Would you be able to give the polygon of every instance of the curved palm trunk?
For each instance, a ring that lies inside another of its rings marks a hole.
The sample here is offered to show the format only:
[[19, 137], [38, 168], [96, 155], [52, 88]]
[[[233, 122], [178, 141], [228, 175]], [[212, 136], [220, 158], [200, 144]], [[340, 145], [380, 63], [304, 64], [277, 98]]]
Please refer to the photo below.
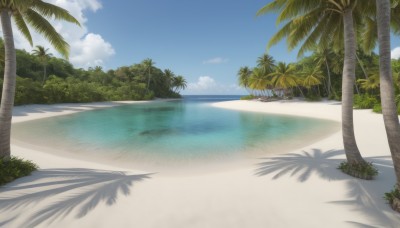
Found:
[[351, 8], [344, 10], [344, 39], [345, 51], [343, 72], [342, 95], [342, 130], [344, 147], [346, 155], [347, 161], [350, 163], [363, 163], [364, 161], [361, 155], [357, 146], [354, 133], [353, 116], [353, 104], [355, 72], [355, 63], [356, 45], [353, 21], [352, 12]]
[[382, 112], [389, 145], [394, 165], [395, 172], [397, 179], [397, 188], [400, 189], [400, 129], [399, 120], [396, 107], [394, 93], [391, 65], [390, 33], [390, 0], [377, 0], [376, 3], [377, 7], [378, 27], [378, 36], [380, 60], [380, 86], [381, 94]]
[[12, 29], [10, 16], [7, 10], [3, 9], [1, 12], [1, 22], [3, 33], [5, 52], [4, 78], [2, 96], [0, 110], [0, 158], [6, 158], [6, 159], [10, 157], [10, 139], [11, 127], [12, 111], [14, 103], [14, 99], [16, 79], [16, 56]]
[[325, 57], [325, 62], [327, 70], [328, 76], [328, 86], [327, 84], [328, 89], [327, 90], [328, 94], [328, 98], [331, 97], [331, 76], [329, 67], [327, 59]]

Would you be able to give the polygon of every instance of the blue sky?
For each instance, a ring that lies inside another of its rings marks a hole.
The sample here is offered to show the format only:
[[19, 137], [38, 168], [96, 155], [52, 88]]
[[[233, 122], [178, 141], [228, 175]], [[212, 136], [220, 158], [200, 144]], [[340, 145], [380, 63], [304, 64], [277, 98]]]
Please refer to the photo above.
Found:
[[[82, 28], [62, 22], [53, 22], [58, 31], [64, 36], [71, 46], [70, 62], [75, 66], [84, 68], [99, 65], [106, 70], [141, 62], [144, 58], [151, 58], [160, 69], [171, 69], [175, 74], [184, 76], [188, 83], [188, 88], [181, 94], [246, 94], [246, 90], [237, 87], [237, 72], [241, 66], [255, 66], [257, 58], [265, 52], [268, 41], [277, 30], [275, 23], [276, 15], [254, 16], [258, 10], [270, 1], [268, 0], [162, 0], [129, 0], [117, 1], [95, 0], [45, 0], [69, 10], [82, 24]], [[292, 62], [296, 60], [297, 51], [288, 52], [285, 43], [283, 42], [270, 49], [269, 53], [278, 61]], [[17, 47], [28, 51], [32, 49], [27, 42], [18, 32], [15, 37]], [[35, 45], [43, 45], [56, 53], [46, 41], [35, 33], [33, 37]], [[392, 42], [392, 47], [400, 43], [397, 39]], [[396, 52], [400, 56], [400, 47]]]
[[[91, 32], [101, 34], [104, 39], [110, 42], [115, 50], [115, 54], [106, 64], [107, 68], [113, 68], [138, 62], [146, 58], [152, 58], [161, 69], [169, 68], [177, 74], [185, 76], [190, 85], [184, 94], [242, 94], [246, 91], [237, 88], [236, 73], [241, 66], [254, 66], [257, 58], [265, 52], [268, 39], [276, 30], [274, 16], [255, 17], [257, 10], [266, 4], [266, 0], [237, 0], [233, 1], [225, 0], [206, 0], [198, 1], [176, 0], [161, 1], [151, 0], [128, 1], [124, 4], [116, 4], [110, 1], [102, 1], [103, 8], [94, 13], [88, 14], [88, 26]], [[295, 61], [295, 53], [289, 54], [283, 44], [279, 45], [270, 52], [277, 60], [286, 61]]]

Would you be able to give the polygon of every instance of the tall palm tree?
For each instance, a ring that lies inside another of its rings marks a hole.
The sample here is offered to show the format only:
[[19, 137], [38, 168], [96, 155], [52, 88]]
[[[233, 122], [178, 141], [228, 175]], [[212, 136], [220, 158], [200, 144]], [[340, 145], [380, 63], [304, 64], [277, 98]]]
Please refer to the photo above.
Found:
[[279, 12], [277, 23], [287, 22], [270, 40], [268, 46], [272, 46], [287, 36], [288, 49], [292, 49], [302, 42], [298, 55], [301, 56], [307, 51], [311, 51], [315, 44], [323, 48], [332, 46], [334, 50], [342, 50], [344, 46], [345, 53], [343, 70], [342, 91], [342, 128], [344, 148], [346, 153], [346, 157], [349, 163], [364, 164], [365, 162], [360, 153], [355, 140], [353, 118], [353, 104], [355, 73], [355, 69], [356, 39], [354, 26], [361, 26], [361, 18], [368, 12], [369, 2], [365, 1], [347, 0], [305, 0], [301, 1], [295, 0], [276, 0], [268, 4], [258, 11], [257, 15], [261, 15], [267, 13], [276, 11]]
[[35, 29], [39, 33], [46, 37], [56, 50], [60, 52], [64, 57], [68, 57], [69, 51], [69, 46], [60, 34], [59, 35], [49, 22], [48, 19], [55, 19], [68, 21], [79, 25], [79, 22], [64, 9], [52, 4], [39, 0], [3, 0], [0, 1], [1, 19], [5, 51], [4, 81], [3, 86], [0, 110], [0, 157], [8, 159], [10, 156], [10, 136], [12, 112], [14, 101], [16, 77], [16, 56], [11, 19], [13, 18], [17, 27], [32, 45], [32, 38], [28, 26], [29, 25]]
[[38, 57], [43, 66], [43, 74], [42, 85], [44, 85], [46, 78], [46, 73], [48, 60], [52, 57], [52, 54], [50, 53], [48, 47], [47, 49], [42, 46], [38, 45], [37, 45], [35, 49], [32, 52], [33, 55]]
[[249, 80], [252, 72], [250, 68], [246, 66], [242, 67], [241, 67], [238, 72], [238, 79], [239, 85], [247, 90], [249, 89]]
[[379, 52], [380, 58], [379, 64], [380, 72], [380, 83], [381, 99], [383, 118], [394, 166], [395, 172], [397, 179], [396, 187], [400, 190], [400, 127], [395, 100], [392, 75], [391, 64], [390, 32], [390, 13], [391, 9], [389, 0], [376, 0], [377, 11], [378, 33]]
[[326, 88], [328, 97], [331, 97], [332, 86], [331, 83], [331, 74], [329, 62], [331, 58], [332, 60], [333, 54], [333, 50], [329, 48], [325, 48], [316, 46], [315, 49], [316, 49], [314, 52], [314, 61], [320, 66], [326, 65], [325, 66], [327, 73], [327, 83]]
[[[297, 76], [296, 69], [294, 65], [283, 63], [285, 62], [279, 62], [276, 67], [274, 72], [273, 72], [268, 75], [271, 79], [272, 85], [276, 88], [285, 90], [294, 88], [299, 86], [299, 80], [300, 80]], [[301, 93], [302, 93], [301, 89], [299, 89]], [[292, 93], [293, 95], [293, 90]]]
[[171, 88], [173, 84], [173, 80], [175, 76], [175, 75], [171, 70], [167, 69], [164, 70], [164, 75], [166, 79], [167, 87], [170, 88]]
[[145, 67], [145, 68], [148, 73], [147, 88], [147, 92], [148, 92], [150, 84], [151, 76], [151, 71], [152, 67], [156, 64], [155, 63], [152, 59], [148, 58], [144, 60], [143, 59], [142, 63]]
[[260, 95], [265, 95], [264, 92], [272, 85], [270, 79], [263, 68], [259, 68], [255, 67], [251, 73], [249, 80], [249, 87], [254, 90], [260, 91]]

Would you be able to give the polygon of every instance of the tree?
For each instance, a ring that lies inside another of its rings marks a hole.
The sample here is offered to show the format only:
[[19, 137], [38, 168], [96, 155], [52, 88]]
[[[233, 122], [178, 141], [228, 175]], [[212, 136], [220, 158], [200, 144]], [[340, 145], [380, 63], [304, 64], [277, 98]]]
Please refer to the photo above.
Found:
[[389, 0], [376, 0], [377, 12], [378, 36], [379, 50], [380, 62], [379, 60], [380, 76], [380, 82], [381, 100], [383, 117], [389, 145], [394, 165], [395, 172], [397, 179], [396, 188], [400, 190], [400, 129], [399, 120], [397, 112], [397, 108], [395, 102], [391, 65], [390, 33], [390, 13], [391, 9]]
[[177, 75], [179, 76], [177, 76], [173, 78], [173, 82], [174, 92], [178, 92], [182, 89], [185, 89], [187, 87], [187, 83], [185, 79], [181, 76]]
[[238, 72], [238, 81], [239, 85], [247, 90], [249, 89], [249, 80], [252, 72], [251, 71], [249, 67], [245, 66], [246, 67], [241, 67]]
[[327, 83], [326, 87], [328, 98], [332, 97], [331, 96], [332, 87], [331, 78], [331, 74], [330, 70], [329, 61], [331, 59], [333, 52], [332, 50], [328, 48], [324, 48], [316, 46], [316, 50], [314, 53], [315, 57], [314, 58], [315, 62], [320, 66], [325, 65], [327, 73]]
[[265, 68], [254, 68], [252, 72], [251, 73], [249, 80], [248, 79], [249, 86], [252, 90], [256, 90], [260, 91], [262, 95], [265, 95], [264, 92], [266, 90], [272, 85], [272, 83], [270, 79], [264, 69]]
[[258, 58], [257, 63], [259, 68], [261, 68], [264, 72], [268, 74], [272, 72], [274, 69], [275, 65], [275, 61], [272, 56], [271, 56], [267, 54], [263, 54], [262, 56]]
[[[294, 87], [298, 87], [299, 83], [299, 78], [298, 78], [296, 73], [296, 69], [294, 65], [283, 63], [285, 62], [279, 62], [275, 69], [276, 70], [268, 75], [271, 79], [271, 81], [274, 87], [278, 89], [283, 89], [285, 90], [290, 89]], [[300, 92], [302, 93], [301, 89]], [[293, 95], [293, 90], [292, 93]]]
[[279, 12], [277, 23], [287, 22], [269, 41], [268, 47], [272, 46], [287, 36], [288, 47], [290, 50], [302, 43], [299, 50], [298, 56], [302, 56], [305, 52], [313, 49], [316, 45], [322, 48], [332, 46], [334, 50], [338, 51], [344, 49], [345, 54], [344, 59], [342, 87], [342, 126], [343, 140], [347, 161], [353, 164], [366, 164], [361, 155], [355, 140], [353, 118], [353, 104], [355, 73], [356, 38], [354, 25], [360, 26], [362, 16], [368, 12], [369, 3], [365, 1], [361, 3], [354, 0], [305, 0], [301, 1], [293, 0], [275, 0], [265, 6], [256, 13], [259, 15], [275, 11]]
[[80, 25], [78, 21], [65, 10], [57, 6], [38, 0], [33, 0], [29, 1], [23, 0], [0, 0], [1, 18], [1, 22], [3, 34], [5, 53], [4, 80], [0, 110], [0, 158], [10, 159], [10, 136], [12, 113], [15, 92], [16, 80], [16, 53], [14, 45], [13, 31], [12, 29], [11, 18], [12, 16], [17, 27], [32, 46], [32, 38], [28, 26], [29, 25], [35, 29], [39, 33], [45, 36], [54, 47], [58, 51], [66, 58], [69, 53], [69, 46], [60, 34], [52, 27], [48, 20], [53, 18], [70, 22]]
[[46, 50], [43, 46], [38, 45], [35, 47], [37, 48], [32, 51], [33, 55], [38, 57], [43, 66], [43, 74], [42, 85], [44, 85], [46, 78], [46, 72], [48, 61], [52, 56], [52, 54], [47, 51], [49, 51], [48, 47]]
[[301, 83], [303, 87], [307, 88], [309, 91], [312, 87], [322, 84], [322, 81], [321, 81], [323, 77], [322, 71], [318, 68], [314, 67], [306, 67], [301, 73], [303, 76], [302, 83]]
[[150, 86], [151, 72], [152, 67], [155, 65], [155, 61], [154, 63], [153, 60], [149, 58], [148, 58], [144, 60], [143, 59], [142, 63], [145, 67], [146, 71], [148, 72], [147, 87], [147, 93], [148, 91]]

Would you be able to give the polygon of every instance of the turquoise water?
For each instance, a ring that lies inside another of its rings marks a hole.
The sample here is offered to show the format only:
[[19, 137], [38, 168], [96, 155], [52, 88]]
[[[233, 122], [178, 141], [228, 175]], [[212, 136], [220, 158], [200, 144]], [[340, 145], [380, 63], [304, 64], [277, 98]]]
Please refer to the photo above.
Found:
[[152, 158], [156, 157], [173, 160], [189, 160], [214, 157], [226, 157], [245, 156], [245, 153], [269, 153], [268, 149], [284, 146], [292, 140], [301, 143], [304, 135], [317, 133], [332, 126], [332, 122], [315, 119], [234, 111], [212, 107], [211, 102], [231, 99], [236, 97], [187, 97], [181, 101], [157, 102], [129, 105], [90, 111], [81, 112], [76, 114], [26, 122], [13, 125], [13, 134], [16, 139], [54, 148], [65, 148], [76, 153], [91, 153], [109, 155], [124, 159]]

